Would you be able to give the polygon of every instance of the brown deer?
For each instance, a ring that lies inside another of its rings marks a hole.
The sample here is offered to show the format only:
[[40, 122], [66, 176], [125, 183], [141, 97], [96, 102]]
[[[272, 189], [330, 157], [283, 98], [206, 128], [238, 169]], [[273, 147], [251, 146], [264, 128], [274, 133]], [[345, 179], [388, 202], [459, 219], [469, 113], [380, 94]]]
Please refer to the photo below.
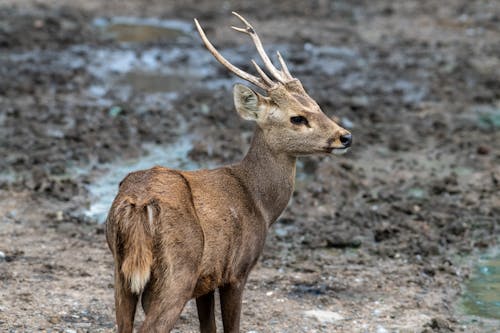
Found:
[[236, 110], [242, 118], [256, 122], [256, 129], [248, 152], [241, 162], [211, 170], [181, 171], [157, 166], [150, 169], [131, 173], [121, 182], [107, 219], [107, 240], [115, 261], [115, 301], [118, 332], [132, 332], [137, 302], [142, 294], [142, 305], [146, 315], [140, 332], [170, 332], [187, 301], [195, 297], [201, 332], [216, 332], [214, 312], [214, 290], [219, 289], [224, 332], [239, 332], [243, 290], [249, 274], [261, 254], [268, 230], [285, 208], [293, 192], [297, 157], [303, 155], [345, 152], [351, 144], [351, 134], [326, 116], [315, 101], [308, 95], [298, 80], [292, 77], [281, 55], [277, 54], [282, 69], [278, 70], [266, 54], [259, 38], [252, 26], [240, 15], [233, 13], [245, 24], [245, 28], [232, 28], [251, 37], [272, 79], [252, 60], [260, 77], [252, 75], [232, 65], [213, 47], [196, 19], [195, 24], [205, 45], [217, 60], [236, 75], [266, 91], [266, 97], [243, 85], [235, 85], [233, 93]]

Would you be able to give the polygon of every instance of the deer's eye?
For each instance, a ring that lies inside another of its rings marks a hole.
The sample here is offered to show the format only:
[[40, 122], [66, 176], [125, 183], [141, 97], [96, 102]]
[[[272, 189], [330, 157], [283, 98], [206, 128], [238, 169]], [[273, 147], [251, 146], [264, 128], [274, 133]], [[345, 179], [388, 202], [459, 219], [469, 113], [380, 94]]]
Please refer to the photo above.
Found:
[[295, 125], [308, 125], [308, 121], [305, 117], [301, 116], [295, 116], [290, 118], [291, 123]]

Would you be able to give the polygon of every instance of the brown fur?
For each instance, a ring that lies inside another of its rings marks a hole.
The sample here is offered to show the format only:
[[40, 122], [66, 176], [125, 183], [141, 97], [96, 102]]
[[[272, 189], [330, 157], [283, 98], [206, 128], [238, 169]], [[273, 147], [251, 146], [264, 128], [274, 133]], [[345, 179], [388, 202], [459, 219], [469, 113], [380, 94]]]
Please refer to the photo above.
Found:
[[[268, 229], [285, 208], [293, 192], [297, 156], [341, 150], [345, 151], [347, 146], [341, 142], [341, 136], [350, 134], [323, 114], [316, 102], [309, 97], [297, 79], [284, 84], [278, 83], [267, 91], [268, 96], [263, 96], [242, 85], [235, 85], [234, 98], [237, 111], [244, 119], [253, 120], [257, 125], [250, 149], [241, 162], [211, 170], [183, 171], [157, 167], [129, 174], [122, 182], [107, 219], [107, 241], [115, 260], [115, 301], [118, 332], [132, 332], [136, 306], [140, 295], [146, 316], [140, 332], [170, 332], [188, 299], [196, 298], [201, 333], [216, 333], [214, 313], [214, 290], [219, 289], [224, 333], [239, 332], [239, 325], [243, 291], [248, 275], [262, 252]], [[291, 119], [298, 116], [306, 117], [307, 124], [294, 124]]]

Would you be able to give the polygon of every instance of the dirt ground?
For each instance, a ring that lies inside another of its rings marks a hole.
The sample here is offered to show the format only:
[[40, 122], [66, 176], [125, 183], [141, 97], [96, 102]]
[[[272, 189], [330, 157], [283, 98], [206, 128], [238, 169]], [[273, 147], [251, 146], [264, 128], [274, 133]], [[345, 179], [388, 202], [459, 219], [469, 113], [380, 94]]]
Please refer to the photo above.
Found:
[[[498, 246], [500, 230], [500, 6], [498, 1], [466, 0], [420, 1], [265, 1], [118, 1], [0, 0], [0, 263], [0, 332], [114, 332], [112, 259], [106, 244], [101, 215], [91, 213], [98, 203], [109, 206], [108, 197], [98, 191], [111, 183], [116, 191], [114, 176], [132, 161], [151, 156], [152, 146], [169, 153], [188, 137], [189, 147], [178, 166], [210, 166], [237, 161], [244, 155], [253, 127], [237, 117], [232, 104], [231, 85], [236, 81], [205, 51], [193, 29], [192, 18], [199, 18], [213, 42], [236, 64], [250, 71], [249, 60], [257, 55], [250, 42], [227, 27], [236, 23], [229, 13], [234, 9], [253, 21], [268, 50], [282, 50], [294, 74], [326, 112], [352, 131], [355, 140], [351, 151], [341, 157], [307, 157], [299, 162], [296, 190], [289, 206], [269, 232], [266, 248], [247, 285], [242, 316], [242, 332], [496, 332], [500, 322], [466, 315], [459, 303], [477, 255]], [[123, 26], [133, 18], [154, 18], [153, 23], [173, 22], [173, 29], [136, 31]], [[177, 325], [176, 332], [197, 332], [195, 305], [189, 303]]]

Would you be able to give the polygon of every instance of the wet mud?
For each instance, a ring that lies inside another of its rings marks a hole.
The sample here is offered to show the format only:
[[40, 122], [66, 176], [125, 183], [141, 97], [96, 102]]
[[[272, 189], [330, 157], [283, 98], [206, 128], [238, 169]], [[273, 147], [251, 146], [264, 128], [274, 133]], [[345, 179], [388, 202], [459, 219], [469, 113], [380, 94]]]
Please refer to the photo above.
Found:
[[[231, 88], [239, 80], [231, 76], [205, 51], [192, 25], [192, 17], [199, 18], [216, 46], [236, 65], [251, 72], [250, 59], [257, 57], [250, 41], [230, 30], [232, 10], [237, 10], [253, 21], [269, 53], [281, 50], [291, 70], [326, 113], [354, 133], [354, 144], [348, 155], [301, 158], [298, 167], [296, 189], [289, 206], [269, 232], [265, 250], [248, 283], [242, 317], [242, 332], [497, 332], [499, 310], [498, 281], [488, 275], [476, 284], [485, 264], [476, 268], [477, 258], [498, 248], [500, 227], [500, 7], [496, 1], [380, 1], [242, 2], [189, 1], [167, 3], [159, 1], [36, 1], [19, 0], [0, 3], [0, 157], [0, 330], [10, 332], [114, 332], [112, 260], [105, 242], [103, 221], [120, 180], [127, 172], [159, 164], [184, 169], [207, 168], [240, 160], [248, 147], [253, 127], [234, 113]], [[176, 332], [197, 332], [195, 305], [189, 302], [178, 323]], [[483, 285], [491, 290], [488, 311], [476, 310]], [[498, 271], [496, 258], [487, 269]]]

